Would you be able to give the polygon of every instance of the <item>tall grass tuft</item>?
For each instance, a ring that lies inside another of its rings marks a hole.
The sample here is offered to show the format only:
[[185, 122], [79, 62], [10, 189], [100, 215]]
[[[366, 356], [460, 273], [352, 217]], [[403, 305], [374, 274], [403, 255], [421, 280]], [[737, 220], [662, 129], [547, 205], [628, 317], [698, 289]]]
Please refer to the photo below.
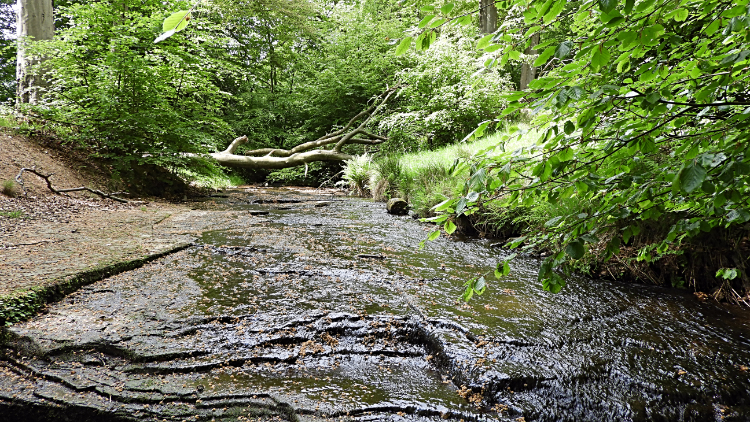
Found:
[[5, 196], [12, 197], [17, 197], [20, 193], [20, 189], [18, 185], [15, 181], [11, 180], [4, 180], [2, 183], [2, 192]]
[[398, 196], [408, 201], [412, 209], [421, 216], [428, 216], [432, 207], [449, 197], [459, 194], [468, 173], [450, 174], [450, 169], [456, 159], [468, 160], [480, 151], [490, 151], [494, 154], [509, 153], [519, 148], [534, 145], [536, 132], [522, 133], [527, 127], [521, 127], [520, 136], [509, 137], [509, 131], [499, 132], [469, 143], [458, 143], [433, 151], [424, 151], [400, 155], [388, 155], [375, 159], [370, 156], [360, 156], [346, 163], [344, 179], [349, 188], [358, 195], [364, 196], [368, 194], [375, 200], [382, 201]]

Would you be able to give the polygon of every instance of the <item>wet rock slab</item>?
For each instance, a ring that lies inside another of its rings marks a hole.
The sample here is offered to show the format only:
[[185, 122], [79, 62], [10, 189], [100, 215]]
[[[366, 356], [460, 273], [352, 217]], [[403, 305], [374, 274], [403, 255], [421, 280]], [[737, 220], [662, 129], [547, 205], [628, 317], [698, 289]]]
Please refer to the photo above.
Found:
[[[342, 420], [518, 420], [560, 421], [653, 420], [748, 420], [750, 333], [747, 313], [688, 300], [689, 296], [654, 289], [576, 279], [568, 281], [574, 287], [557, 296], [542, 292], [535, 283], [535, 260], [517, 262], [510, 277], [470, 304], [457, 303], [462, 281], [493, 266], [499, 252], [484, 241], [455, 242], [443, 238], [420, 251], [416, 247], [430, 229], [408, 219], [388, 216], [379, 204], [281, 191], [231, 193], [209, 209], [192, 211], [170, 220], [165, 231], [195, 234], [197, 245], [138, 269], [101, 281], [50, 307], [49, 312], [7, 331], [0, 372], [0, 413], [12, 420]], [[293, 210], [278, 210], [279, 203], [295, 205]], [[322, 199], [331, 204], [316, 208]], [[249, 210], [268, 211], [254, 216]]]

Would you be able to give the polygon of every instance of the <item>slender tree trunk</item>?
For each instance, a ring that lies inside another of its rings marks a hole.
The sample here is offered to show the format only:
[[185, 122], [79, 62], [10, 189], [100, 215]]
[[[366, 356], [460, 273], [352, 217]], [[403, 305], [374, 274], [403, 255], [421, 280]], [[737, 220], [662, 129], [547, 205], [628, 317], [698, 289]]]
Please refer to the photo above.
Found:
[[[530, 63], [524, 62], [522, 65], [520, 82], [519, 83], [519, 90], [524, 91], [528, 88], [530, 82], [536, 78], [536, 73], [537, 69]], [[531, 36], [531, 42], [529, 47], [525, 51], [525, 55], [532, 55], [538, 52], [533, 48], [539, 44], [539, 33], [537, 32]]]
[[34, 104], [38, 102], [41, 94], [40, 89], [44, 87], [44, 81], [41, 75], [31, 73], [31, 68], [41, 60], [30, 57], [26, 54], [28, 44], [36, 41], [53, 39], [54, 33], [54, 25], [52, 0], [20, 0], [17, 24], [17, 34], [19, 41], [17, 56], [17, 98], [18, 104]]
[[497, 29], [497, 20], [498, 16], [497, 9], [495, 4], [495, 0], [480, 0], [480, 28], [481, 32], [486, 33], [494, 33]]

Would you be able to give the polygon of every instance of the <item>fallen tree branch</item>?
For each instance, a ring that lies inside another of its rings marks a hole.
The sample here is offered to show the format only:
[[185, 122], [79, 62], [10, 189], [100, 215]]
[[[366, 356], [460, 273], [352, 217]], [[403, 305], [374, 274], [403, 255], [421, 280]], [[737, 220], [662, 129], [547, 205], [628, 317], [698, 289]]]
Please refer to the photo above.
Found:
[[36, 246], [41, 244], [56, 243], [60, 243], [64, 241], [62, 240], [43, 240], [37, 242], [29, 243], [9, 244], [0, 246], [0, 249], [12, 249], [24, 246]]
[[[344, 161], [353, 158], [351, 155], [339, 152], [328, 150], [315, 150], [302, 153], [298, 153], [287, 157], [278, 157], [270, 156], [256, 157], [222, 153], [216, 153], [208, 154], [208, 156], [214, 159], [219, 164], [232, 167], [255, 169], [280, 169], [298, 166], [315, 161]], [[187, 153], [183, 156], [190, 157], [203, 157], [203, 155]]]
[[24, 172], [32, 173], [45, 180], [46, 183], [49, 190], [58, 195], [62, 195], [66, 193], [85, 191], [95, 194], [101, 197], [123, 203], [132, 203], [134, 202], [119, 197], [115, 195], [128, 194], [125, 192], [105, 193], [101, 191], [83, 186], [78, 188], [58, 189], [55, 188], [50, 180], [54, 173], [46, 175], [36, 170], [35, 166], [31, 168], [22, 168], [14, 180], [23, 188], [24, 195], [26, 195], [26, 189], [22, 177]]
[[[209, 157], [215, 160], [218, 164], [227, 166], [254, 169], [280, 169], [305, 165], [315, 161], [345, 161], [354, 157], [343, 152], [342, 148], [347, 145], [357, 144], [362, 145], [377, 145], [387, 141], [387, 137], [374, 134], [365, 130], [372, 119], [401, 87], [397, 86], [388, 90], [376, 98], [374, 102], [365, 110], [357, 114], [342, 128], [312, 141], [303, 143], [288, 150], [277, 148], [263, 148], [245, 152], [241, 155], [236, 153], [239, 146], [248, 142], [248, 136], [237, 137], [224, 151], [215, 153], [205, 154], [183, 153], [184, 157]], [[322, 149], [328, 146], [334, 146], [330, 149]]]

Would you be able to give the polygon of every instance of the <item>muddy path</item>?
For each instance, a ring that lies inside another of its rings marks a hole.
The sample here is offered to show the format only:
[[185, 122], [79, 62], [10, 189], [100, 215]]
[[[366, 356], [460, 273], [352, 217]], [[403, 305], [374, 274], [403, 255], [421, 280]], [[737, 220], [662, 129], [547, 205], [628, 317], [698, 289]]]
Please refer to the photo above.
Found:
[[455, 421], [578, 421], [665, 420], [669, 421], [750, 420], [750, 313], [696, 300], [686, 293], [575, 278], [564, 292], [555, 296], [541, 291], [535, 278], [537, 261], [530, 258], [517, 261], [510, 277], [467, 305], [458, 302], [462, 281], [493, 266], [503, 253], [484, 240], [439, 240], [418, 251], [417, 246], [429, 228], [408, 218], [386, 215], [382, 204], [283, 190], [238, 191], [220, 199], [236, 221], [217, 230], [206, 224], [207, 210], [183, 214], [171, 224], [200, 234], [194, 246], [140, 268], [96, 283], [51, 306], [46, 314], [6, 330], [0, 368], [0, 420], [143, 421], [332, 420]]

